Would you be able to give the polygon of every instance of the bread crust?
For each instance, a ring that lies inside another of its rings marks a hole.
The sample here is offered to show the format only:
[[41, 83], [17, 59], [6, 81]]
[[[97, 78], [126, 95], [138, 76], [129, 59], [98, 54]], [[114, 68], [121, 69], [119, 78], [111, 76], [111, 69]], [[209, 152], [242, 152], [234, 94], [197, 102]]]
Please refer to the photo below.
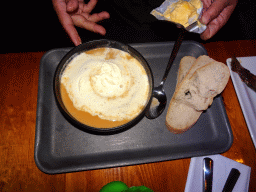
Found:
[[189, 127], [182, 129], [176, 129], [172, 127], [166, 122], [166, 126], [169, 131], [176, 134], [181, 134], [187, 131], [192, 127], [194, 127], [192, 126], [196, 123], [193, 124]]

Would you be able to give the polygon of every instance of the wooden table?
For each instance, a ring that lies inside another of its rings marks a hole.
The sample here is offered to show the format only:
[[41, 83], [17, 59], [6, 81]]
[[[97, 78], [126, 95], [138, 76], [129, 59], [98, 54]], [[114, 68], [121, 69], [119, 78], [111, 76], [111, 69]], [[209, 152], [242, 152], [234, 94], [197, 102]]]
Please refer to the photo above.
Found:
[[[12, 53], [0, 55], [0, 142], [0, 191], [79, 191], [98, 192], [102, 186], [112, 181], [120, 180], [124, 182], [129, 186], [137, 186], [144, 185], [152, 189], [156, 192], [179, 192], [184, 191], [191, 158], [176, 160], [122, 167], [63, 174], [51, 175], [46, 174], [40, 171], [37, 167], [34, 160], [34, 143], [35, 135], [38, 81], [40, 60], [45, 52], [38, 52], [36, 53]], [[234, 139], [233, 144], [229, 150], [222, 155], [251, 167], [250, 192], [256, 189], [256, 178], [256, 152], [252, 141], [231, 80], [230, 79], [226, 88], [222, 94], [224, 99], [224, 103], [233, 133]], [[231, 57], [234, 53], [237, 57], [244, 56], [256, 56], [256, 41], [240, 40], [242, 41], [222, 42], [215, 42], [204, 44], [210, 57], [225, 63], [227, 58]]]

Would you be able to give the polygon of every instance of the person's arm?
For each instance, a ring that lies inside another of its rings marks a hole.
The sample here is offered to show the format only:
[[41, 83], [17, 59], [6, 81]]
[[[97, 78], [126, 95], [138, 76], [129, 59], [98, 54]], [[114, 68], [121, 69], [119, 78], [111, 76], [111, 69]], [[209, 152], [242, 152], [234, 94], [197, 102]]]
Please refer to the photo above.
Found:
[[91, 14], [91, 12], [95, 7], [97, 3], [97, 0], [90, 0], [86, 5], [83, 0], [52, 0], [53, 6], [58, 16], [60, 22], [72, 41], [76, 46], [80, 44], [81, 44], [81, 39], [75, 27], [76, 26], [103, 35], [105, 35], [106, 31], [105, 28], [100, 25], [96, 23], [102, 20], [107, 19], [110, 17], [110, 16], [108, 12], [103, 11], [103, 12]]
[[203, 4], [203, 13], [201, 19], [200, 19], [203, 24], [207, 25], [207, 29], [200, 35], [201, 39], [206, 40], [207, 40], [214, 36], [227, 22], [235, 8], [237, 4], [238, 0], [202, 0]]

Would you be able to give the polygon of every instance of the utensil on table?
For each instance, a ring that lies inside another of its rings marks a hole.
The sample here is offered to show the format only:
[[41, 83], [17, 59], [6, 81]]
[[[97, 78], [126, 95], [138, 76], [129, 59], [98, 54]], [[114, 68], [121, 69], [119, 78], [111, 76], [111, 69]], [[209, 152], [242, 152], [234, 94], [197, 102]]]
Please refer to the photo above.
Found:
[[212, 192], [212, 188], [213, 174], [213, 161], [212, 159], [207, 157], [208, 158], [204, 158], [203, 163], [203, 192]]
[[256, 76], [254, 75], [247, 69], [242, 66], [235, 56], [234, 55], [231, 59], [231, 67], [232, 71], [236, 72], [244, 83], [249, 87], [256, 92]]
[[165, 108], [167, 103], [167, 99], [166, 94], [163, 88], [168, 75], [174, 61], [178, 52], [184, 37], [184, 35], [186, 31], [187, 30], [182, 27], [181, 26], [180, 31], [178, 37], [178, 38], [175, 42], [170, 58], [163, 77], [161, 82], [159, 86], [154, 88], [152, 95], [152, 100], [151, 104], [149, 108], [146, 112], [145, 114], [148, 119], [154, 119], [161, 115]]
[[226, 182], [222, 191], [223, 192], [232, 192], [233, 189], [240, 175], [240, 174], [239, 170], [238, 170], [234, 168], [232, 168], [230, 172]]

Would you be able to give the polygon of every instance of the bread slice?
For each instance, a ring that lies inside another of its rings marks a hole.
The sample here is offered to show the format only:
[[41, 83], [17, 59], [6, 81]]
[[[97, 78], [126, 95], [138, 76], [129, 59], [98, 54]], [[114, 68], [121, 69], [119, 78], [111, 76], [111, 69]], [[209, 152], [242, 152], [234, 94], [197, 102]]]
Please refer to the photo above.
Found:
[[[195, 65], [196, 58], [191, 56], [186, 56], [181, 59], [179, 67], [177, 80], [176, 87], [174, 94], [170, 102], [166, 118], [166, 122], [167, 128], [171, 131], [175, 133], [181, 133], [186, 131], [191, 125], [191, 122], [197, 122], [196, 121], [200, 116], [202, 112], [195, 111], [194, 109], [186, 105], [176, 101], [174, 96], [179, 86], [182, 81], [188, 74], [193, 64]], [[181, 117], [183, 117], [186, 119], [191, 119], [190, 123], [189, 121], [183, 121]]]
[[173, 96], [170, 102], [166, 118], [166, 125], [169, 130], [175, 133], [181, 133], [187, 130], [196, 123], [202, 112], [208, 108], [212, 103], [214, 97], [222, 92], [226, 85], [230, 76], [228, 68], [225, 64], [216, 61], [205, 55], [203, 55], [196, 59], [190, 56], [186, 56], [182, 58], [179, 68], [176, 88]]

